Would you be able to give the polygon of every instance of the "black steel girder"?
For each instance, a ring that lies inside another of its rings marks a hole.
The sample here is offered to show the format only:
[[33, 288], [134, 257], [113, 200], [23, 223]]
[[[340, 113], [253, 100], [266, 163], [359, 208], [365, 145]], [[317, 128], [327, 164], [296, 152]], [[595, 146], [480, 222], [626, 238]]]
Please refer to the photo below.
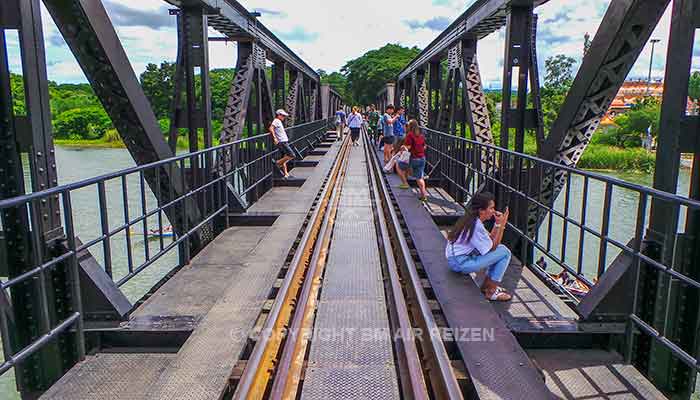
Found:
[[584, 60], [553, 125], [543, 147], [543, 158], [556, 161], [569, 166], [575, 166], [609, 107], [671, 0], [612, 0]]
[[210, 26], [235, 41], [241, 38], [247, 38], [255, 41], [268, 52], [271, 59], [284, 61], [292, 68], [297, 70], [316, 82], [320, 81], [319, 75], [270, 31], [239, 3], [234, 0], [165, 0], [178, 7], [195, 6], [207, 10], [209, 27]]
[[550, 0], [479, 0], [471, 6], [431, 43], [405, 68], [399, 74], [399, 80], [407, 79], [417, 69], [430, 62], [443, 57], [447, 51], [463, 38], [470, 36], [480, 39], [490, 34], [506, 25], [508, 15], [512, 6], [524, 6], [529, 5], [535, 7], [540, 6]]
[[[138, 166], [170, 158], [174, 155], [164, 138], [155, 115], [139, 83], [111, 22], [101, 1], [81, 0], [44, 0], [45, 5], [70, 48], [125, 144]], [[153, 192], [159, 199], [162, 204], [169, 203], [171, 194], [176, 198], [185, 194], [186, 187], [176, 166], [161, 169], [159, 182], [162, 187], [157, 187], [155, 174], [147, 174], [146, 178]], [[198, 220], [199, 210], [195, 207], [188, 207], [187, 214], [190, 221], [186, 222], [178, 205], [167, 209], [166, 212], [177, 233], [182, 234], [185, 226], [194, 226]], [[193, 247], [200, 248], [199, 240], [195, 238]]]

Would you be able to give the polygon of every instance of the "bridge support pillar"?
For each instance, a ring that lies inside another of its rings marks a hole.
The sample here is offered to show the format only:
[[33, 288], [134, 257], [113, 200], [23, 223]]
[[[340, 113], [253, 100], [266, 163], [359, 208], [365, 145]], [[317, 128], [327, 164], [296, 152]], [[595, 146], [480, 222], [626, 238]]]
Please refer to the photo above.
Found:
[[[31, 191], [37, 192], [57, 186], [57, 173], [50, 112], [48, 82], [40, 5], [40, 0], [9, 0], [0, 4], [0, 180], [0, 200], [24, 195], [26, 191], [21, 153], [28, 153]], [[70, 298], [69, 273], [61, 266], [46, 271], [9, 289], [10, 297], [6, 291], [0, 292], [0, 310], [7, 320], [8, 327], [14, 335], [7, 337], [7, 332], [2, 332], [6, 360], [52, 329], [55, 322], [64, 320], [74, 304]], [[9, 279], [17, 278], [50, 259], [64, 235], [57, 195], [44, 202], [31, 202], [29, 211], [25, 206], [5, 209], [0, 213], [4, 239], [0, 244], [5, 248], [6, 264], [1, 268]], [[25, 360], [14, 370], [21, 395], [26, 398], [37, 397], [62, 375], [82, 355], [71, 334], [66, 333]], [[13, 103], [5, 30], [18, 30], [26, 115], [16, 115]]]
[[[700, 27], [700, 3], [690, 0], [674, 0], [664, 83], [664, 90], [659, 129], [654, 178], [654, 188], [675, 194], [678, 184], [681, 153], [694, 153], [691, 187], [689, 197], [700, 201], [700, 147], [697, 140], [700, 129], [697, 116], [686, 115], [689, 80], [696, 29]], [[639, 305], [639, 310], [660, 334], [671, 339], [687, 352], [697, 358], [700, 354], [700, 290], [684, 285], [678, 280], [649, 266], [644, 266], [638, 291], [647, 301]], [[676, 223], [681, 217], [681, 207], [654, 198], [651, 205], [651, 210], [648, 239], [655, 242], [659, 250], [657, 257], [662, 263], [695, 280], [700, 280], [700, 211], [689, 211], [680, 234]], [[647, 371], [653, 382], [671, 398], [688, 398], [694, 392], [696, 375], [695, 371], [654, 340], [638, 340], [637, 350], [648, 354]]]

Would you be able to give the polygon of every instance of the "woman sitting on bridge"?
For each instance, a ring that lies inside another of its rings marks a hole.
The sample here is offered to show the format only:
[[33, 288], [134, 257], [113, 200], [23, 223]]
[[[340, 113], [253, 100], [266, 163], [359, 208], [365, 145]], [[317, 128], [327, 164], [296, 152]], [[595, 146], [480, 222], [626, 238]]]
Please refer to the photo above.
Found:
[[[499, 286], [511, 259], [511, 252], [506, 246], [501, 244], [502, 237], [508, 220], [509, 212], [508, 208], [502, 213], [495, 210], [494, 196], [490, 193], [477, 193], [472, 199], [470, 207], [463, 217], [459, 219], [448, 235], [448, 240], [445, 253], [450, 269], [456, 272], [467, 274], [486, 269], [486, 277], [481, 289], [488, 300], [493, 301], [510, 301], [512, 296]], [[495, 225], [489, 233], [483, 223], [495, 217]]]

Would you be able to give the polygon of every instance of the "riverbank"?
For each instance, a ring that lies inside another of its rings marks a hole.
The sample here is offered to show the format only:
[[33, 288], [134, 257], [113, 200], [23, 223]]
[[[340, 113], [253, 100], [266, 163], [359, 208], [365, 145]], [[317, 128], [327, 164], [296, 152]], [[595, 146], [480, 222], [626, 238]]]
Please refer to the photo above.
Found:
[[[64, 147], [73, 148], [96, 149], [125, 149], [126, 147], [121, 138], [110, 138], [104, 137], [102, 138], [93, 140], [81, 139], [55, 139], [54, 141], [55, 145]], [[179, 137], [177, 143], [177, 149], [185, 150], [189, 149], [189, 140], [185, 137]], [[203, 148], [203, 138], [200, 138], [199, 148]], [[219, 144], [217, 139], [214, 144], [215, 145]]]
[[[640, 148], [622, 148], [608, 145], [592, 143], [586, 149], [577, 166], [584, 169], [619, 171], [636, 171], [649, 172], [653, 171], [655, 162], [655, 154]], [[94, 140], [76, 139], [56, 139], [54, 144], [65, 147], [106, 149], [111, 148], [125, 148], [124, 144], [119, 137], [107, 137]], [[178, 137], [177, 149], [189, 149], [189, 140], [185, 137]], [[526, 153], [535, 155], [537, 146], [533, 144], [525, 148]], [[200, 148], [204, 146], [202, 141]]]

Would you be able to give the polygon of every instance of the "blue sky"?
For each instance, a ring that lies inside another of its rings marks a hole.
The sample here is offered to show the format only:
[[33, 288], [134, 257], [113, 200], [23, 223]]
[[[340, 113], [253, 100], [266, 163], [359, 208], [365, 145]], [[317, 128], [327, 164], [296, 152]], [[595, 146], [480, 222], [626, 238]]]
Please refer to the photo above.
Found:
[[[410, 46], [424, 47], [474, 1], [440, 0], [406, 0], [398, 7], [390, 7], [384, 2], [373, 0], [355, 0], [351, 2], [334, 0], [297, 0], [286, 2], [275, 0], [240, 0], [250, 10], [258, 10], [262, 15], [260, 20], [311, 66], [329, 71], [339, 70], [345, 62], [389, 42]], [[136, 73], [142, 72], [147, 64], [174, 60], [176, 51], [175, 19], [168, 14], [169, 5], [161, 0], [103, 0]], [[610, 0], [553, 0], [539, 8], [538, 55], [541, 70], [547, 57], [557, 54], [564, 54], [581, 60], [584, 33], [594, 35]], [[44, 32], [46, 43], [49, 78], [59, 82], [86, 82], [85, 78], [49, 15], [44, 11]], [[479, 58], [485, 87], [500, 87], [500, 82], [505, 30], [501, 29], [479, 43]], [[652, 76], [659, 78], [663, 77], [670, 17], [669, 9], [652, 36], [661, 40], [656, 48]], [[233, 66], [236, 58], [236, 45], [217, 42], [211, 44], [210, 57], [212, 68]], [[649, 63], [650, 46], [646, 47], [629, 77], [645, 77]], [[8, 41], [12, 71], [21, 71], [17, 47], [17, 36], [10, 33]], [[696, 45], [695, 69], [700, 68], [700, 46]]]

